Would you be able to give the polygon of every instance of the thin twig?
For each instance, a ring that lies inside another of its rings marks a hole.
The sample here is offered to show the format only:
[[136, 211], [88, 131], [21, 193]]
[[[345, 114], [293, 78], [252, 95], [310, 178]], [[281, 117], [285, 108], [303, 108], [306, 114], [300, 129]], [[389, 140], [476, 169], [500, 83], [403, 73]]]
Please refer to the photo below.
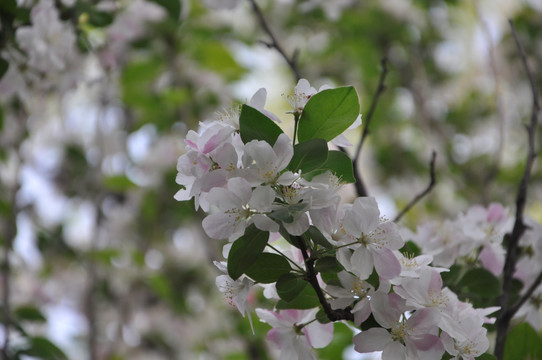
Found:
[[322, 289], [319, 284], [314, 266], [314, 258], [309, 257], [304, 240], [300, 237], [297, 237], [298, 242], [301, 246], [301, 250], [307, 271], [308, 279], [309, 282], [315, 291], [322, 307], [329, 320], [333, 322], [335, 321], [344, 320], [354, 321], [354, 317], [352, 313], [350, 308], [340, 309], [332, 309], [326, 298]]
[[253, 11], [259, 21], [260, 25], [263, 29], [268, 35], [271, 41], [269, 42], [261, 42], [268, 47], [276, 49], [284, 59], [292, 71], [296, 79], [296, 82], [300, 80], [301, 76], [297, 66], [298, 51], [296, 50], [291, 57], [288, 56], [272, 31], [264, 17], [262, 12], [260, 8], [257, 4], [255, 0], [249, 0], [252, 6]]
[[[359, 142], [352, 160], [353, 166], [353, 171], [355, 179], [355, 185], [357, 196], [369, 196], [368, 192], [361, 175], [358, 163], [362, 148], [364, 142], [369, 133], [369, 127], [379, 99], [385, 88], [384, 82], [388, 72], [387, 63], [387, 58], [381, 58], [381, 72], [379, 82], [375, 93], [371, 102], [371, 104], [367, 114], [364, 120], [364, 126], [361, 138]], [[346, 153], [346, 149], [340, 148], [340, 150]]]
[[15, 188], [11, 190], [9, 202], [10, 208], [10, 212], [7, 218], [7, 225], [4, 237], [4, 251], [2, 271], [2, 278], [3, 282], [2, 286], [4, 290], [2, 299], [3, 303], [3, 316], [4, 338], [2, 352], [2, 358], [7, 360], [9, 358], [9, 345], [11, 321], [11, 309], [10, 302], [11, 278], [10, 255], [12, 244], [17, 232], [16, 221], [17, 212], [15, 200], [16, 194], [20, 186], [18, 180]]
[[410, 201], [400, 213], [395, 217], [394, 222], [398, 221], [418, 202], [432, 190], [436, 183], [435, 168], [436, 155], [438, 154], [433, 150], [430, 162], [430, 181], [428, 185], [424, 191], [420, 193]]
[[501, 83], [496, 61], [494, 41], [492, 39], [490, 30], [488, 25], [476, 7], [476, 11], [479, 19], [483, 33], [489, 46], [489, 64], [495, 85], [495, 93], [496, 111], [498, 123], [498, 145], [494, 155], [494, 163], [489, 168], [483, 181], [482, 200], [487, 204], [489, 195], [489, 191], [493, 182], [498, 174], [501, 166], [504, 146], [504, 133], [505, 113], [504, 104], [502, 98]]
[[[517, 302], [509, 310], [509, 312], [515, 315], [519, 310], [532, 295], [537, 288], [539, 287], [542, 282], [542, 273], [541, 271], [535, 280], [531, 285], [529, 288]], [[539, 240], [542, 241], [542, 239]]]
[[366, 116], [365, 115], [364, 126], [362, 136], [360, 141], [358, 144], [353, 161], [356, 163], [360, 156], [363, 144], [370, 131], [369, 129], [370, 123], [376, 108], [378, 102], [381, 95], [386, 88], [384, 83], [388, 72], [387, 63], [387, 58], [381, 58], [381, 72], [379, 82], [368, 112]]
[[507, 243], [507, 249], [503, 275], [502, 293], [500, 299], [501, 310], [497, 323], [497, 336], [495, 350], [495, 355], [499, 360], [503, 359], [506, 339], [508, 332], [510, 321], [515, 314], [516, 308], [509, 306], [509, 297], [518, 254], [518, 244], [521, 237], [527, 228], [523, 220], [523, 216], [527, 198], [528, 182], [531, 176], [532, 168], [536, 157], [535, 144], [535, 138], [538, 114], [540, 111], [540, 105], [538, 99], [538, 93], [533, 76], [528, 64], [526, 55], [520, 42], [515, 28], [511, 20], [509, 22], [514, 40], [530, 83], [533, 98], [531, 118], [529, 124], [525, 126], [528, 137], [528, 152], [523, 176], [519, 185], [516, 203], [516, 213], [514, 225], [512, 232], [505, 235], [505, 239]]

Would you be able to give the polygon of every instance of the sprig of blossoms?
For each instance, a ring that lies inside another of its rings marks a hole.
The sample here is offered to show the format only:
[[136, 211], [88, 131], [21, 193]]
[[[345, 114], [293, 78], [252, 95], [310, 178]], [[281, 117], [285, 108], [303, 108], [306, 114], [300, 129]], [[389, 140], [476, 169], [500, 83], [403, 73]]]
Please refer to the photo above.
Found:
[[[260, 89], [247, 104], [219, 119], [202, 123], [199, 132], [189, 131], [185, 139], [186, 153], [179, 158], [177, 182], [184, 187], [174, 196], [178, 200], [195, 199], [196, 208], [201, 207], [207, 214], [201, 225], [210, 238], [229, 240], [224, 252], [228, 263], [219, 266], [223, 273], [217, 280], [217, 287], [242, 314], [249, 314], [246, 298], [253, 287], [264, 287], [266, 296], [276, 301], [275, 310], [256, 309], [259, 318], [273, 327], [267, 338], [281, 349], [280, 359], [315, 359], [311, 349], [326, 346], [332, 339], [332, 321], [351, 321], [363, 330], [352, 339], [358, 352], [383, 351], [383, 359], [439, 359], [446, 352], [457, 358], [469, 359], [486, 351], [489, 345], [483, 325], [489, 321], [486, 317], [499, 308], [475, 309], [443, 284], [441, 275], [459, 256], [469, 256], [478, 247], [484, 249], [479, 256], [481, 264], [493, 273], [501, 268], [498, 235], [507, 230], [508, 222], [505, 209], [496, 205], [487, 210], [475, 208], [457, 221], [463, 224], [448, 223], [449, 235], [461, 227], [460, 241], [446, 241], [432, 227], [424, 228], [416, 235], [411, 234], [424, 252], [415, 256], [401, 253], [405, 242], [397, 225], [382, 218], [375, 197], [359, 197], [350, 204], [340, 205], [339, 189], [345, 184], [355, 181], [351, 160], [345, 153], [328, 149], [328, 144], [360, 120], [359, 103], [355, 90], [350, 87], [333, 89], [324, 87], [317, 91], [305, 80], [300, 80], [290, 99], [298, 139], [292, 140], [274, 121], [277, 117], [264, 109], [266, 90]], [[271, 243], [269, 239], [279, 237], [282, 241]]]

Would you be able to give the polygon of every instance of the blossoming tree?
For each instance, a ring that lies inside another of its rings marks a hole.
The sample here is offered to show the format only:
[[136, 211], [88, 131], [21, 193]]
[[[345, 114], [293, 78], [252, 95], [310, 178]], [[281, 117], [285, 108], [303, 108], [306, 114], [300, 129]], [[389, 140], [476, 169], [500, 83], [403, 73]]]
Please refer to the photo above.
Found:
[[542, 255], [538, 135], [540, 78], [535, 64], [542, 56], [539, 2], [384, 1], [369, 3], [346, 0], [204, 0], [59, 0], [0, 0], [0, 209], [1, 279], [0, 352], [2, 359], [193, 359], [366, 359], [507, 359], [540, 358]]

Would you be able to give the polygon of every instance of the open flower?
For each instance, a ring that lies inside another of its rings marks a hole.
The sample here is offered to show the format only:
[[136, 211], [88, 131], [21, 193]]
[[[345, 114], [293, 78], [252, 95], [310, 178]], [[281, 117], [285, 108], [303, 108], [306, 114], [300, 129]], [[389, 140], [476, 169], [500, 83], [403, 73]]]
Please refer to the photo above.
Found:
[[272, 220], [263, 214], [271, 210], [271, 206], [274, 199], [274, 193], [270, 187], [259, 187], [252, 191], [251, 185], [243, 178], [236, 177], [228, 180], [227, 184], [227, 188], [213, 188], [208, 194], [206, 199], [210, 204], [214, 204], [218, 211], [207, 216], [202, 222], [203, 228], [209, 237], [217, 239], [224, 239], [228, 238], [233, 241], [241, 236], [249, 224], [253, 222], [257, 228], [261, 230], [275, 232], [279, 230], [279, 226]]
[[353, 205], [344, 211], [344, 216], [339, 221], [339, 226], [333, 237], [341, 247], [337, 252], [337, 258], [346, 270], [358, 275], [362, 279], [367, 279], [371, 274], [374, 268], [383, 279], [391, 279], [399, 275], [401, 271], [401, 266], [393, 251], [402, 247], [403, 243], [395, 224], [391, 222], [380, 222], [380, 213], [375, 198], [369, 197], [356, 199]]
[[317, 360], [310, 347], [318, 348], [322, 348], [328, 345], [331, 341], [333, 337], [333, 323], [324, 324], [314, 321], [317, 309], [307, 310], [283, 310], [276, 312], [263, 309], [255, 309], [261, 321], [265, 322], [273, 327], [268, 333], [268, 340], [277, 346], [281, 351], [280, 356], [280, 360]]
[[254, 284], [254, 282], [244, 275], [234, 281], [229, 275], [227, 271], [227, 267], [225, 262], [219, 262], [215, 261], [214, 264], [223, 274], [216, 277], [216, 285], [220, 292], [222, 293], [228, 304], [237, 308], [243, 317], [247, 314], [252, 329], [254, 333], [251, 317], [247, 302], [248, 296], [251, 288]]
[[356, 335], [353, 340], [356, 351], [363, 353], [377, 351], [383, 351], [382, 360], [415, 359], [440, 359], [444, 352], [444, 348], [438, 336], [438, 330], [437, 326], [438, 316], [432, 309], [419, 310], [409, 317], [404, 313], [410, 309], [406, 305], [404, 300], [395, 294], [388, 294], [377, 292], [371, 296], [371, 306], [375, 319], [383, 328], [372, 328]]

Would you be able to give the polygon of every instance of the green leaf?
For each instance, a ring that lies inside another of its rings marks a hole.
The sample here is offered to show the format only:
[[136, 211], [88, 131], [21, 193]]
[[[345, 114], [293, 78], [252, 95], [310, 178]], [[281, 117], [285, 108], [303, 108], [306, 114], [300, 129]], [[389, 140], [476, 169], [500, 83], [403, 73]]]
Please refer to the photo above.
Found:
[[511, 330], [508, 335], [506, 341], [504, 355], [504, 360], [529, 359], [542, 359], [542, 339], [534, 329], [529, 324], [524, 322], [518, 325]]
[[48, 321], [39, 309], [32, 305], [23, 305], [18, 307], [14, 310], [14, 314], [16, 318], [19, 322], [24, 321], [40, 322], [40, 323]]
[[481, 297], [486, 298], [496, 297], [500, 295], [501, 287], [500, 282], [492, 273], [485, 269], [481, 268], [477, 268], [468, 271], [460, 281], [459, 286], [466, 289], [468, 293], [476, 294]]
[[407, 241], [404, 246], [400, 249], [401, 253], [405, 256], [409, 256], [414, 257], [418, 256], [422, 253], [421, 252], [420, 248], [412, 241]]
[[339, 263], [335, 257], [330, 256], [326, 256], [317, 260], [315, 263], [315, 270], [320, 273], [337, 273], [343, 270], [344, 270], [343, 266]]
[[8, 70], [9, 66], [9, 64], [5, 59], [1, 58], [0, 59], [0, 79], [2, 79], [2, 78]]
[[290, 235], [286, 229], [281, 225], [279, 231], [283, 238], [289, 243], [293, 246], [296, 247], [300, 249], [302, 245], [302, 244], [299, 243], [301, 237], [291, 236]]
[[302, 175], [305, 179], [310, 180], [315, 176], [325, 172], [326, 171], [330, 171], [339, 178], [341, 182], [348, 183], [352, 183], [356, 182], [354, 175], [352, 160], [350, 159], [348, 155], [340, 151], [330, 150], [328, 153], [328, 157], [325, 163], [318, 169]]
[[282, 276], [277, 280], [276, 286], [277, 292], [280, 298], [286, 302], [292, 301], [294, 299], [310, 284], [298, 276], [294, 275], [293, 273], [289, 273]]
[[280, 222], [291, 223], [294, 219], [289, 210], [288, 207], [282, 207], [269, 213], [266, 215], [269, 217]]
[[19, 354], [22, 354], [39, 358], [45, 360], [61, 360], [68, 359], [64, 352], [49, 340], [44, 337], [37, 336], [29, 338], [29, 346], [25, 349], [19, 351]]
[[269, 232], [263, 231], [256, 228], [254, 224], [251, 224], [246, 230], [244, 235], [238, 239], [234, 241], [229, 254], [227, 266], [229, 276], [235, 280], [247, 271], [262, 253], [266, 245], [269, 238]]
[[294, 145], [294, 154], [287, 168], [293, 172], [300, 170], [304, 173], [317, 169], [326, 162], [328, 155], [328, 151], [327, 142], [322, 139], [313, 139]]
[[309, 309], [317, 307], [320, 305], [318, 298], [314, 289], [310, 286], [305, 286], [302, 290], [295, 298], [290, 301], [279, 300], [277, 304], [277, 309]]
[[287, 260], [283, 257], [279, 255], [270, 253], [262, 253], [250, 267], [244, 273], [257, 282], [264, 283], [271, 283], [275, 282], [283, 275], [287, 274], [292, 270]]
[[315, 316], [317, 321], [322, 324], [325, 324], [331, 322], [330, 320], [323, 309], [320, 309]]
[[104, 184], [105, 188], [110, 189], [108, 190], [123, 192], [121, 191], [126, 191], [127, 189], [135, 187], [135, 184], [127, 177], [123, 175], [115, 175], [117, 176], [112, 176], [104, 178]]
[[232, 55], [231, 50], [225, 45], [223, 41], [214, 40], [207, 37], [194, 43], [195, 47], [193, 50], [193, 60], [197, 62], [199, 66], [213, 71], [221, 75], [226, 80], [237, 80], [242, 76], [245, 70], [235, 59]]
[[333, 246], [325, 237], [320, 231], [319, 229], [312, 225], [311, 225], [308, 230], [308, 234], [315, 244], [321, 245], [323, 247], [328, 249], [332, 249], [334, 247]]
[[283, 133], [282, 129], [270, 119], [259, 111], [245, 104], [242, 106], [239, 120], [240, 126], [240, 134], [244, 143], [247, 143], [253, 140], [262, 140], [267, 142], [272, 146], [274, 145], [279, 135]]
[[376, 289], [378, 289], [380, 285], [380, 278], [376, 270], [373, 270], [373, 271], [369, 277], [366, 281], [370, 284]]
[[298, 140], [302, 142], [312, 139], [320, 138], [329, 141], [345, 131], [355, 121], [359, 114], [360, 109], [359, 100], [355, 89], [351, 86], [325, 90], [313, 95], [305, 106], [303, 111], [299, 120], [298, 133]]
[[163, 7], [167, 12], [169, 16], [173, 21], [178, 22], [180, 18], [181, 8], [181, 1], [177, 0], [149, 0]]
[[478, 360], [497, 360], [497, 357], [495, 355], [487, 353], [485, 353], [476, 358]]

